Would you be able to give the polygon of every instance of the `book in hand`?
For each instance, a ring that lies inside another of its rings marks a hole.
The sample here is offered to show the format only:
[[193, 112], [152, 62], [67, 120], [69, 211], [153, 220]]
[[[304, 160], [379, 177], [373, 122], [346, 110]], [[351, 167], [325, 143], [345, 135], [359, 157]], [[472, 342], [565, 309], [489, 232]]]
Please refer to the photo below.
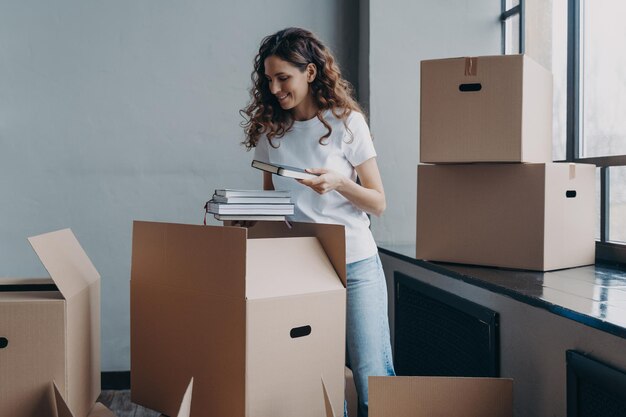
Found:
[[253, 160], [251, 166], [258, 169], [278, 175], [298, 179], [310, 179], [319, 176], [319, 174], [308, 173], [304, 169], [300, 168], [259, 161], [260, 160]]
[[273, 197], [269, 196], [265, 197], [247, 197], [241, 196], [229, 197], [221, 196], [214, 194], [212, 198], [212, 201], [220, 203], [235, 204], [287, 204], [291, 203], [291, 197]]
[[291, 193], [287, 190], [251, 190], [229, 189], [216, 189], [214, 194], [221, 197], [260, 197], [264, 198], [273, 197], [289, 198]]

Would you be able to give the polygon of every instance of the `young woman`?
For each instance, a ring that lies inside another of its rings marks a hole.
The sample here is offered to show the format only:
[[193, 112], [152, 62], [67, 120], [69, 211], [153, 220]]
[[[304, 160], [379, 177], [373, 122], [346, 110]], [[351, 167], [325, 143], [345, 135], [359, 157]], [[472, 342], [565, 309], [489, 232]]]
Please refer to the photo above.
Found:
[[244, 143], [248, 150], [254, 148], [254, 158], [263, 161], [304, 168], [318, 176], [312, 179], [298, 180], [263, 173], [263, 189], [290, 190], [295, 206], [295, 221], [341, 224], [345, 226], [347, 275], [347, 364], [353, 372], [359, 400], [359, 417], [368, 416], [368, 376], [394, 376], [390, 344], [385, 277], [370, 228], [368, 214], [380, 216], [386, 208], [384, 191], [376, 160], [376, 154], [367, 123], [359, 106], [353, 98], [350, 84], [343, 78], [332, 54], [312, 32], [298, 28], [287, 28], [264, 38], [254, 61], [252, 76], [251, 102], [242, 112], [247, 121], [243, 125], [246, 136]]

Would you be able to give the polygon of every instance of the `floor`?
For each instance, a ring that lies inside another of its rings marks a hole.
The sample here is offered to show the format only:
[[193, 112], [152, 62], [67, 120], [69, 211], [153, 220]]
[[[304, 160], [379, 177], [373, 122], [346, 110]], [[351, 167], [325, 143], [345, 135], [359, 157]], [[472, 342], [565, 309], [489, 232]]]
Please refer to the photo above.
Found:
[[137, 405], [130, 402], [130, 390], [104, 390], [101, 394], [98, 400], [112, 410], [119, 417], [160, 417], [159, 413]]

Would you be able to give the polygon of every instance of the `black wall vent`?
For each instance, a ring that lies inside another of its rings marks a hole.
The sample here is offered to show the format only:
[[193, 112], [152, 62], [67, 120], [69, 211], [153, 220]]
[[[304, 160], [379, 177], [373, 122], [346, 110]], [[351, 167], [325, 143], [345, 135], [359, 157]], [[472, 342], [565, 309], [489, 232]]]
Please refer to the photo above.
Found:
[[567, 368], [567, 417], [626, 417], [626, 372], [616, 369], [573, 350], [568, 350], [566, 354]]
[[396, 374], [401, 375], [485, 377], [500, 377], [499, 332], [499, 318], [498, 313], [398, 272], [394, 272], [395, 294], [395, 334], [394, 355]]

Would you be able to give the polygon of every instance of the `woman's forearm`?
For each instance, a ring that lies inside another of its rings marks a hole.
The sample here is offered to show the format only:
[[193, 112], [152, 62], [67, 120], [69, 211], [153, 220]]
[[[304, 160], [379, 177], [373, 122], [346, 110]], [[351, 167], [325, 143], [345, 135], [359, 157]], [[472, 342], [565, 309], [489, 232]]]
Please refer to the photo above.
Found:
[[378, 217], [383, 213], [386, 207], [386, 199], [384, 193], [374, 189], [370, 189], [356, 183], [348, 178], [344, 177], [340, 183], [336, 190], [358, 208], [368, 213]]

